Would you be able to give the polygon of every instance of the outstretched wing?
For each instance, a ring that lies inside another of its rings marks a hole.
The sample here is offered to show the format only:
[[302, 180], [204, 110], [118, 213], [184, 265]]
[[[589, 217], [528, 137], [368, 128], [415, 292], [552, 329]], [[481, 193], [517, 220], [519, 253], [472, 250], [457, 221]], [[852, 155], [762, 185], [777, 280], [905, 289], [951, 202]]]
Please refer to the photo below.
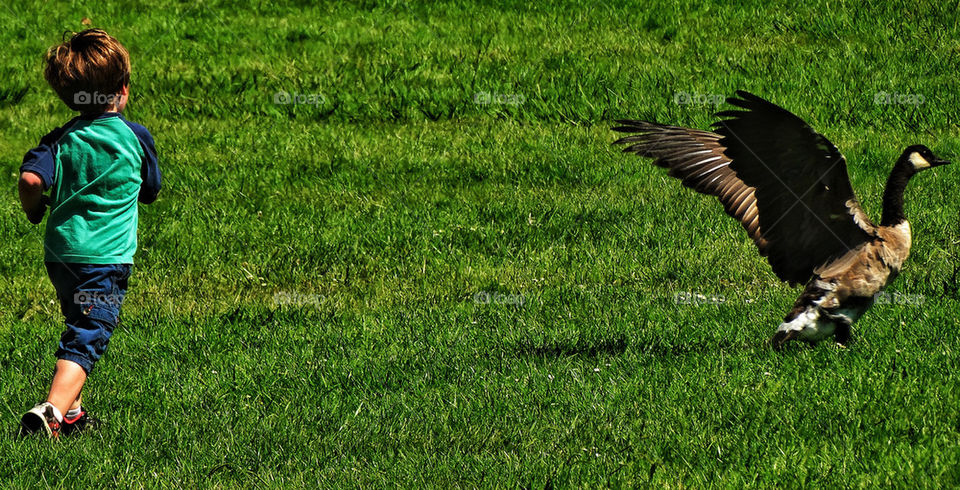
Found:
[[746, 184], [755, 188], [761, 228], [768, 243], [768, 259], [776, 274], [782, 279], [795, 283], [805, 282], [820, 265], [849, 251], [873, 237], [875, 228], [860, 207], [849, 180], [845, 159], [836, 147], [797, 116], [759, 97], [744, 91], [737, 91], [738, 98], [728, 98], [727, 103], [744, 109], [719, 112], [718, 117], [730, 117], [714, 124], [725, 154], [731, 159], [731, 168]]
[[632, 134], [619, 139], [614, 144], [629, 144], [623, 151], [654, 159], [654, 165], [669, 169], [668, 175], [680, 179], [684, 185], [698, 192], [718, 197], [728, 215], [738, 220], [764, 255], [767, 244], [760, 231], [759, 211], [756, 205], [755, 189], [745, 184], [730, 167], [731, 160], [724, 154], [719, 135], [711, 132], [632, 120], [617, 120], [621, 125], [613, 130]]
[[636, 134], [619, 139], [616, 143], [631, 144], [623, 150], [655, 159], [656, 165], [670, 169], [669, 175], [679, 178], [684, 184], [702, 193], [718, 196], [728, 214], [739, 220], [779, 278], [794, 284], [807, 282], [817, 267], [868, 240], [875, 232], [875, 227], [861, 209], [850, 184], [844, 159], [835, 146], [792, 113], [747, 92], [737, 91], [738, 98], [728, 98], [728, 103], [747, 110], [720, 112], [718, 116], [731, 118], [715, 123], [717, 133], [636, 121], [617, 121], [624, 125], [613, 129]]

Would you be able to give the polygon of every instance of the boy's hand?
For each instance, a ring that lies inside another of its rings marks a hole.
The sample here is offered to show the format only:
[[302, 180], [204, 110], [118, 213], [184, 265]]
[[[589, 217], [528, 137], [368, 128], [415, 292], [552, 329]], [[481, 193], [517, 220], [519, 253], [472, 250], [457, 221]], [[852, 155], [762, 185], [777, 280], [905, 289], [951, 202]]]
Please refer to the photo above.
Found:
[[28, 220], [33, 224], [38, 224], [42, 221], [45, 214], [50, 201], [49, 197], [45, 195], [41, 195], [40, 201], [35, 209], [31, 211], [26, 212]]
[[22, 173], [18, 184], [19, 194], [23, 210], [26, 214], [29, 221], [34, 224], [39, 224], [42, 220], [50, 200], [49, 197], [43, 194], [43, 182], [39, 175], [33, 172], [27, 171]]

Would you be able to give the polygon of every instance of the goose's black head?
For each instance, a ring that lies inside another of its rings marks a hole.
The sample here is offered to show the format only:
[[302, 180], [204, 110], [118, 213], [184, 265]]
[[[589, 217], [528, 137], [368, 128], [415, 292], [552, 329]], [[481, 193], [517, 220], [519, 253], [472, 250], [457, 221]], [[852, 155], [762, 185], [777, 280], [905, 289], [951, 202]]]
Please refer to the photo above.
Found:
[[890, 226], [898, 224], [906, 219], [904, 212], [903, 194], [908, 182], [912, 176], [923, 170], [950, 163], [949, 161], [937, 157], [925, 145], [914, 145], [905, 149], [895, 165], [888, 179], [883, 200], [883, 215], [881, 221], [881, 226]]
[[923, 145], [912, 145], [904, 150], [898, 162], [899, 167], [911, 170], [910, 174], [914, 174], [920, 171], [934, 167], [950, 163], [949, 161], [936, 157], [930, 149]]

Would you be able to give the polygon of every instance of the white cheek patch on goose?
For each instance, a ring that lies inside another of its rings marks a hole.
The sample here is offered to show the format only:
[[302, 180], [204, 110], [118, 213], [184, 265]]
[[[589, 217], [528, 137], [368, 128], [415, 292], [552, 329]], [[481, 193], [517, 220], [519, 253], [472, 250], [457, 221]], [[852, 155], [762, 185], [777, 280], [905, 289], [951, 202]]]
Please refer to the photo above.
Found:
[[930, 162], [917, 152], [912, 152], [909, 157], [909, 160], [915, 169], [923, 169], [928, 168], [931, 166]]

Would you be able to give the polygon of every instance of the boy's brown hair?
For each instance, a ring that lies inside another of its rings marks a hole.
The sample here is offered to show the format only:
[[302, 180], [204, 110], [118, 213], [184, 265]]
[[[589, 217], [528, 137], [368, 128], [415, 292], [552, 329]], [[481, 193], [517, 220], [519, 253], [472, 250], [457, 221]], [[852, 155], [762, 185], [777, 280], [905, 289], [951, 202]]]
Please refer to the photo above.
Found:
[[73, 35], [69, 40], [48, 49], [45, 57], [46, 65], [44, 77], [63, 102], [73, 110], [85, 113], [104, 112], [116, 100], [116, 96], [129, 82], [131, 69], [128, 52], [120, 42], [101, 29], [88, 29]]

